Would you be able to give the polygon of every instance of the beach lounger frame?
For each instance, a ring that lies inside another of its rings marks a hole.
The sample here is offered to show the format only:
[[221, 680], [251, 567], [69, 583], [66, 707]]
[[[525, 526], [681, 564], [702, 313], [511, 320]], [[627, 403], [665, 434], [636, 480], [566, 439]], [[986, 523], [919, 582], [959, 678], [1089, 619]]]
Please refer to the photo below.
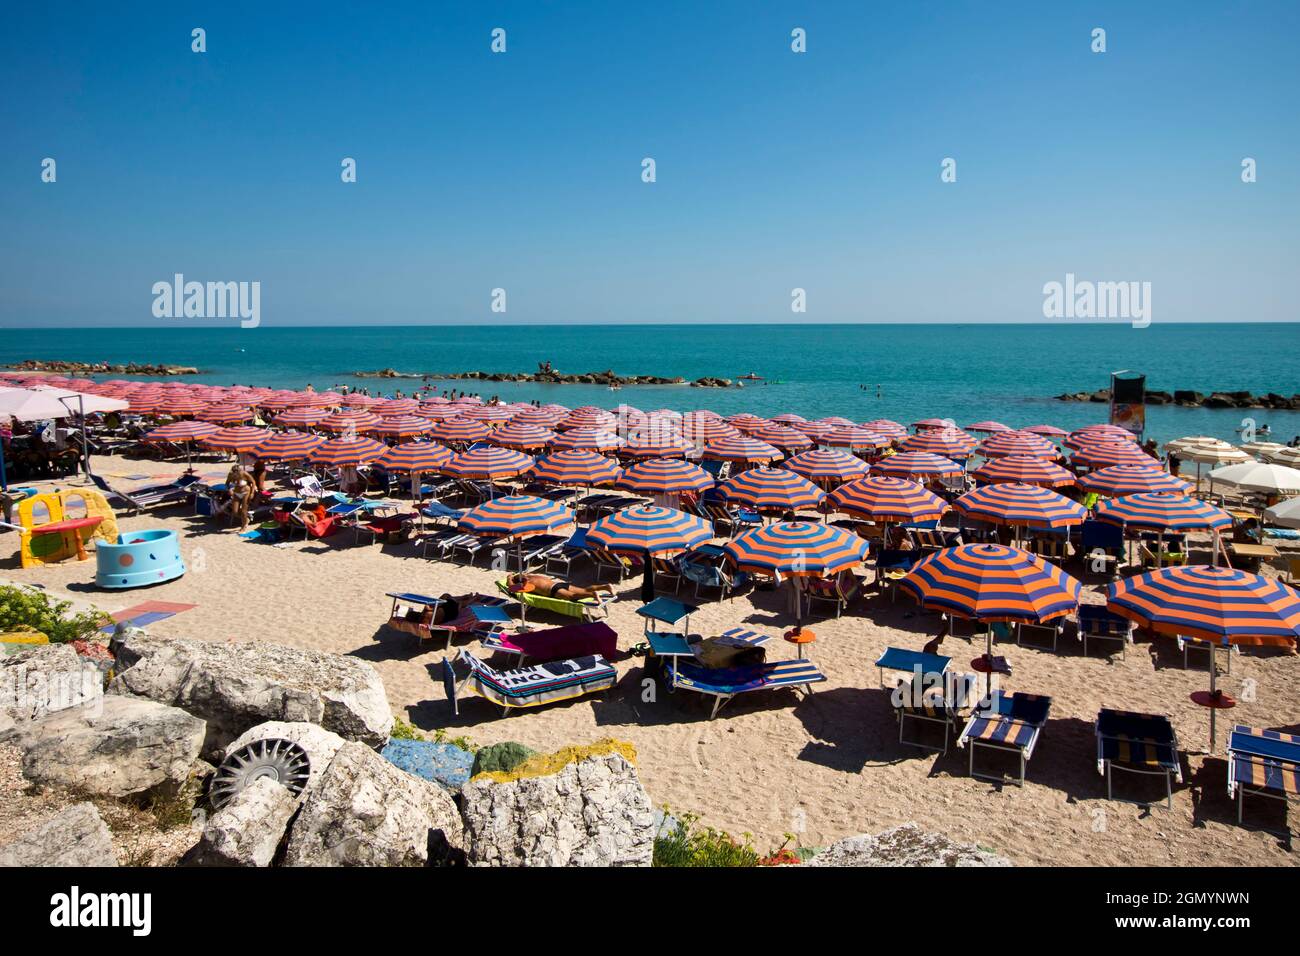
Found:
[[[968, 773], [972, 778], [986, 780], [1002, 784], [1013, 782], [1018, 786], [1024, 786], [1027, 762], [1031, 759], [1050, 711], [1051, 697], [1019, 692], [1008, 696], [996, 690], [983, 707], [970, 717], [957, 742], [958, 747], [968, 747]], [[997, 776], [974, 772], [975, 751], [980, 748], [1018, 754], [1019, 772], [1017, 778], [1008, 778], [1004, 773]]]
[[[466, 688], [501, 707], [503, 716], [512, 710], [559, 702], [609, 690], [617, 681], [616, 671], [603, 656], [595, 655], [568, 659], [498, 672], [463, 648], [454, 660], [445, 657], [442, 663], [444, 687], [455, 714], [459, 715], [460, 696]], [[458, 666], [467, 672], [462, 676], [456, 673]]]
[[[922, 686], [922, 701], [900, 705], [894, 703], [893, 694], [910, 694], [913, 681], [904, 680], [891, 694], [894, 714], [899, 726], [899, 743], [944, 754], [948, 753], [950, 736], [958, 733], [961, 725], [968, 719], [980, 696], [979, 689], [980, 675], [945, 671], [938, 672], [939, 685]], [[908, 720], [929, 724], [937, 724], [943, 728], [943, 745], [939, 748], [915, 738], [909, 739], [905, 736]]]
[[1227, 786], [1229, 797], [1236, 800], [1238, 826], [1243, 824], [1244, 796], [1248, 794], [1282, 801], [1288, 809], [1292, 801], [1300, 798], [1300, 735], [1236, 724], [1229, 737]]
[[683, 689], [714, 698], [709, 719], [714, 719], [722, 706], [740, 694], [764, 690], [773, 690], [787, 687], [804, 691], [806, 697], [812, 694], [811, 684], [828, 679], [812, 661], [805, 659], [785, 660], [741, 667], [710, 670], [683, 662], [677, 656], [668, 659], [671, 690]]
[[1183, 779], [1177, 737], [1171, 722], [1163, 715], [1103, 709], [1094, 722], [1097, 751], [1097, 770], [1106, 780], [1107, 800], [1150, 806], [1150, 802], [1114, 796], [1114, 770], [1138, 775], [1164, 777], [1166, 809], [1172, 809], [1172, 787], [1174, 782], [1181, 784]]
[[[1016, 645], [1042, 650], [1051, 650], [1054, 654], [1057, 649], [1057, 643], [1062, 633], [1065, 620], [1064, 616], [1048, 622], [1031, 624], [1022, 622], [1016, 624], [1015, 631]], [[1032, 631], [1046, 631], [1050, 636], [1050, 646], [1046, 643], [1036, 643], [1026, 642], [1023, 637], [1023, 633], [1026, 628]]]
[[1118, 642], [1122, 659], [1125, 655], [1127, 646], [1133, 643], [1135, 626], [1131, 620], [1114, 614], [1101, 605], [1085, 605], [1080, 605], [1076, 613], [1076, 637], [1082, 641], [1084, 655], [1088, 657], [1088, 640]]
[[1231, 674], [1232, 659], [1234, 654], [1240, 653], [1239, 646], [1229, 643], [1210, 641], [1205, 639], [1176, 634], [1176, 646], [1183, 654], [1183, 669], [1189, 669], [1189, 653], [1193, 651], [1209, 653], [1211, 667], [1217, 664], [1217, 653], [1221, 648], [1226, 652], [1227, 664], [1227, 673]]

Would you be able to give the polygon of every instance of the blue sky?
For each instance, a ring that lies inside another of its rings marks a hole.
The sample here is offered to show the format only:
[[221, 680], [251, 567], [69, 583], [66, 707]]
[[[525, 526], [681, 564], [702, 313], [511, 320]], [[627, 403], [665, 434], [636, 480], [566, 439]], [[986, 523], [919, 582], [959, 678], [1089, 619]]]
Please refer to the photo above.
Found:
[[[19, 5], [6, 11], [0, 56], [0, 326], [168, 324], [151, 316], [151, 285], [181, 271], [187, 279], [261, 281], [263, 324], [489, 323], [491, 289], [506, 288], [509, 322], [827, 322], [1042, 321], [1042, 285], [1071, 272], [1085, 279], [1150, 281], [1156, 321], [1293, 320], [1300, 152], [1295, 96], [1300, 86], [1300, 3], [1286, 2], [1072, 3], [526, 3], [311, 4]], [[358, 183], [340, 182], [341, 158], [357, 159]], [[1240, 182], [1242, 157], [1257, 159], [1259, 182]], [[492, 28], [507, 29], [507, 54], [489, 52]], [[793, 287], [807, 289], [807, 315], [790, 313]], [[208, 53], [190, 52], [191, 28], [206, 28]], [[807, 29], [808, 53], [790, 52], [792, 28]], [[1107, 53], [1090, 52], [1092, 28], [1107, 29]], [[56, 158], [58, 182], [40, 182], [40, 161]], [[939, 181], [944, 157], [957, 159], [957, 183]], [[656, 159], [658, 182], [641, 182], [641, 159]]]

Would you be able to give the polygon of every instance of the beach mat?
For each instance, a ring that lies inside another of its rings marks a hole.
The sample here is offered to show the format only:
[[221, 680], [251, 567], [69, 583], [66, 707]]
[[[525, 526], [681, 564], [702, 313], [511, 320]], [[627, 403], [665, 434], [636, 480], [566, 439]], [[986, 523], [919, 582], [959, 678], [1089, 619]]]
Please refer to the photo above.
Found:
[[193, 608], [198, 605], [161, 601], [148, 601], [111, 614], [114, 623], [99, 629], [103, 633], [111, 634], [119, 623], [128, 626], [142, 628]]

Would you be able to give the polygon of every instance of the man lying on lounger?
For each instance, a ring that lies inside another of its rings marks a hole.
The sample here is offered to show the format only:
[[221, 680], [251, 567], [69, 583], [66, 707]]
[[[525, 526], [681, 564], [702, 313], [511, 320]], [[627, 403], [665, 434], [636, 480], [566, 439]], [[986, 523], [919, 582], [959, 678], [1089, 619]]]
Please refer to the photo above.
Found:
[[508, 579], [508, 586], [511, 591], [527, 590], [529, 592], [570, 601], [578, 601], [589, 598], [597, 598], [600, 591], [613, 593], [612, 585], [605, 583], [584, 587], [561, 581], [544, 574], [513, 574]]

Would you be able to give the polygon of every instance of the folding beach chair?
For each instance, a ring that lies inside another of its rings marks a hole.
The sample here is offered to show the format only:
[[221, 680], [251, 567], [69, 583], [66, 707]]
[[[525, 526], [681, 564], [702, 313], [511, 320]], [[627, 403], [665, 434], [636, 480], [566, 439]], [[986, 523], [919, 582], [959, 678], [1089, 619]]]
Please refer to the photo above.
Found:
[[1073, 550], [1070, 544], [1068, 534], [1038, 534], [1031, 539], [1029, 550], [1034, 554], [1060, 566], [1072, 556]]
[[804, 591], [808, 598], [810, 607], [816, 602], [832, 603], [837, 618], [848, 609], [852, 602], [861, 592], [861, 579], [850, 571], [845, 570], [833, 578], [808, 577], [802, 583]]
[[514, 708], [532, 707], [578, 697], [607, 690], [616, 683], [616, 671], [601, 655], [583, 656], [504, 671], [497, 671], [462, 648], [454, 662], [446, 657], [443, 661], [443, 683], [454, 713], [459, 714], [459, 695], [467, 688], [501, 707], [504, 715]]
[[456, 540], [466, 535], [453, 527], [439, 526], [431, 529], [420, 535], [417, 541], [422, 557], [427, 557], [430, 549], [434, 551], [439, 559], [445, 556], [444, 549], [448, 547]]
[[669, 584], [675, 595], [680, 589], [682, 578], [682, 563], [679, 557], [652, 557], [652, 562], [654, 573], [655, 590], [666, 589]]
[[1133, 622], [1109, 611], [1102, 605], [1080, 604], [1077, 611], [1077, 636], [1083, 643], [1084, 655], [1088, 655], [1088, 641], [1110, 641], [1119, 643], [1122, 658], [1124, 656], [1127, 645], [1133, 643], [1134, 626]]
[[497, 570], [515, 570], [523, 574], [533, 568], [544, 565], [549, 555], [562, 549], [567, 539], [562, 536], [546, 534], [539, 534], [522, 540], [513, 544], [505, 544], [492, 550], [492, 567]]
[[1164, 777], [1166, 793], [1166, 807], [1172, 810], [1172, 782], [1182, 782], [1178, 743], [1172, 724], [1166, 716], [1107, 709], [1101, 709], [1094, 724], [1097, 743], [1097, 769], [1106, 779], [1107, 799], [1146, 806], [1148, 802], [1113, 797], [1113, 771], [1120, 770], [1135, 774]]
[[420, 515], [433, 521], [451, 525], [456, 525], [466, 512], [462, 509], [457, 509], [446, 506], [439, 501], [434, 500], [423, 503], [419, 511]]
[[[949, 738], [970, 716], [981, 698], [978, 689], [980, 677], [974, 674], [964, 674], [945, 671], [923, 675], [921, 679], [905, 678], [891, 691], [891, 702], [899, 728], [899, 743], [947, 754]], [[906, 732], [909, 721], [941, 725], [943, 732], [943, 742], [940, 748], [915, 738], [907, 739]]]
[[498, 539], [494, 537], [488, 537], [471, 534], [465, 534], [445, 547], [445, 556], [454, 559], [457, 554], [463, 554], [467, 564], [473, 564], [480, 552], [486, 548], [491, 552], [491, 545]]
[[1101, 573], [1108, 571], [1117, 572], [1123, 558], [1124, 546], [1123, 528], [1119, 525], [1094, 519], [1087, 519], [1080, 526], [1080, 544], [1078, 556], [1091, 571], [1096, 560], [1102, 563]]
[[687, 690], [713, 697], [714, 701], [709, 719], [713, 719], [724, 704], [740, 694], [786, 688], [803, 689], [806, 694], [811, 694], [811, 684], [826, 680], [825, 675], [808, 659], [795, 659], [749, 666], [709, 670], [677, 657], [673, 657], [669, 666], [672, 688]]
[[602, 580], [602, 572], [613, 572], [616, 580], [621, 581], [640, 571], [643, 565], [643, 560], [639, 557], [628, 555], [620, 555], [604, 549], [594, 548], [589, 552], [596, 569], [596, 581]]
[[1066, 617], [1061, 617], [1048, 622], [1031, 624], [1027, 623], [1016, 623], [1015, 628], [1016, 646], [1026, 646], [1048, 651], [1049, 647], [1048, 643], [1035, 644], [1026, 642], [1023, 636], [1025, 630], [1046, 632], [1050, 637], [1050, 650], [1055, 653], [1057, 646], [1057, 642], [1063, 630]]
[[876, 555], [876, 581], [883, 591], [887, 585], [892, 601], [896, 600], [896, 585], [914, 566], [923, 556], [919, 550], [884, 549]]
[[[436, 623], [432, 621], [432, 613], [445, 599], [404, 592], [387, 592], [394, 602], [388, 625], [395, 629], [418, 636], [420, 643], [445, 638], [444, 651], [449, 650], [452, 639], [460, 635], [482, 636], [505, 628], [510, 622], [509, 617], [498, 613], [509, 603], [502, 598], [475, 593], [451, 596], [457, 610], [456, 616]], [[413, 616], [407, 609], [417, 611]]]
[[567, 577], [571, 572], [573, 564], [578, 561], [591, 560], [591, 552], [586, 543], [587, 528], [578, 528], [562, 546], [547, 555], [544, 567], [549, 572], [561, 573]]
[[1016, 782], [1019, 787], [1024, 785], [1026, 764], [1031, 758], [1050, 711], [1051, 697], [1017, 692], [1009, 696], [1000, 691], [994, 691], [969, 719], [957, 742], [959, 747], [969, 746], [969, 773], [972, 777], [1003, 783], [1008, 781], [1005, 775], [991, 776], [974, 772], [975, 751], [979, 747], [1016, 753], [1019, 759], [1019, 774]]
[[733, 575], [718, 566], [690, 561], [683, 561], [680, 566], [683, 577], [695, 584], [695, 597], [699, 599], [702, 588], [716, 588], [719, 592], [719, 600], [726, 598], [734, 598], [736, 591], [746, 585], [750, 579], [748, 574], [740, 572]]
[[1300, 796], [1300, 735], [1284, 733], [1278, 731], [1237, 725], [1229, 737], [1228, 750], [1228, 795], [1237, 800], [1237, 823], [1242, 824], [1244, 796], [1248, 793], [1282, 801], [1288, 810], [1291, 799]]
[[721, 528], [726, 527], [726, 537], [733, 537], [740, 532], [762, 525], [762, 517], [755, 511], [742, 508], [732, 509], [720, 501], [702, 499], [698, 506], [698, 513], [703, 517], [713, 522], [715, 533], [720, 536], [724, 535]]
[[291, 479], [291, 483], [301, 497], [321, 499], [325, 497], [327, 493], [319, 476], [309, 473]]

